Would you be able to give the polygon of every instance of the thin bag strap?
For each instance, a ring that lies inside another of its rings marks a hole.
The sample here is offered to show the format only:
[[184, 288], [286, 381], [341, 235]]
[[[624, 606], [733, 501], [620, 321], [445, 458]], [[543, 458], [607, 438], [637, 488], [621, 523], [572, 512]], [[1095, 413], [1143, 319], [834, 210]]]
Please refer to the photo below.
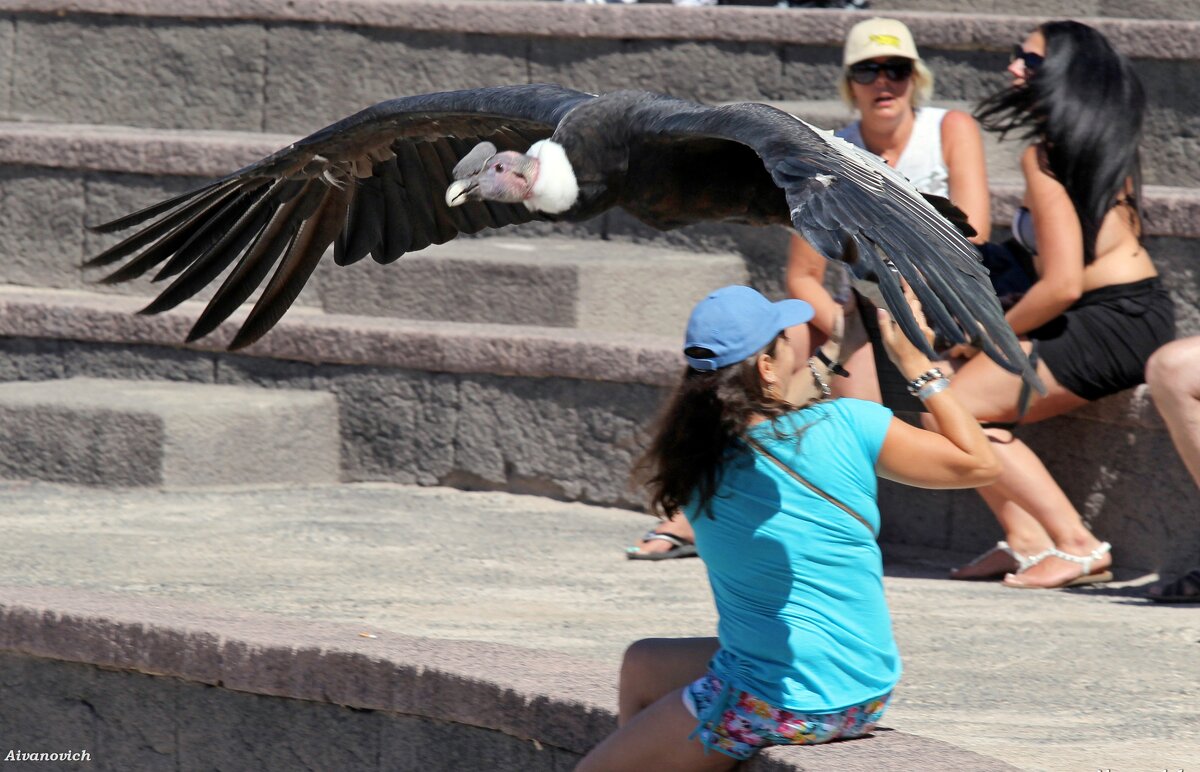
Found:
[[819, 487], [812, 483], [782, 461], [752, 437], [746, 436], [745, 439], [750, 446], [770, 460], [781, 469], [806, 487], [863, 524], [875, 538], [875, 531], [869, 522], [845, 504], [832, 496]]

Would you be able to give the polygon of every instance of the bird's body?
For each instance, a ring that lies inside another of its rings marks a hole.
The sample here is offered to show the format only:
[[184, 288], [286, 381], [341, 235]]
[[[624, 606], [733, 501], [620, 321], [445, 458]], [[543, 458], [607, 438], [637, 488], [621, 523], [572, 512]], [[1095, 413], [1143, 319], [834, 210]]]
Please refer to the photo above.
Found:
[[95, 228], [105, 233], [156, 220], [90, 261], [95, 266], [131, 258], [105, 281], [123, 281], [160, 266], [156, 279], [176, 278], [145, 311], [163, 311], [190, 297], [233, 266], [189, 335], [189, 341], [210, 332], [267, 280], [266, 287], [231, 345], [248, 345], [271, 328], [291, 304], [331, 242], [337, 264], [350, 264], [368, 255], [383, 263], [457, 236], [535, 219], [579, 221], [618, 206], [654, 228], [669, 229], [705, 220], [762, 225], [791, 225], [829, 259], [864, 260], [911, 340], [921, 337], [903, 299], [899, 276], [913, 286], [934, 328], [949, 342], [974, 341], [1005, 367], [1037, 381], [1003, 317], [974, 249], [943, 214], [965, 218], [943, 199], [936, 208], [889, 168], [782, 111], [758, 103], [713, 107], [648, 92], [621, 91], [595, 96], [547, 84], [466, 90], [400, 98], [373, 105], [211, 185]]

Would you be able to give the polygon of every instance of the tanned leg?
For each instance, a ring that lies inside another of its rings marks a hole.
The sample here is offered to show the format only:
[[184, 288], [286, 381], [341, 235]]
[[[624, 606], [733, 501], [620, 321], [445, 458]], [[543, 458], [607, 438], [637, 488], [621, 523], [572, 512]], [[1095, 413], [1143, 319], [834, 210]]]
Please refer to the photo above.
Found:
[[[992, 486], [986, 499], [994, 512], [1015, 530], [1005, 536], [1014, 549], [1023, 554], [1035, 553], [1045, 548], [1045, 540], [1036, 538], [1037, 532], [1031, 521], [1036, 522], [1060, 551], [1083, 557], [1099, 547], [1101, 542], [1085, 526], [1080, 515], [1041, 461], [1025, 443], [1003, 430], [989, 430], [994, 450], [1004, 467], [1004, 472]], [[1021, 380], [984, 356], [975, 356], [959, 369], [952, 381], [952, 386], [966, 407], [982, 422], [1002, 422], [1015, 420]], [[1038, 373], [1048, 389], [1045, 398], [1034, 394], [1023, 422], [1031, 423], [1064, 413], [1086, 404], [1086, 400], [1072, 393], [1056, 381], [1044, 363], [1039, 363]], [[1079, 564], [1050, 556], [1018, 577], [1006, 577], [1006, 583], [1026, 586], [1049, 587], [1059, 586], [1079, 576]], [[1111, 556], [1105, 554], [1091, 567], [1094, 573], [1111, 565]], [[1031, 344], [1023, 342], [1027, 352]]]
[[592, 749], [576, 769], [580, 772], [611, 772], [651, 770], [725, 770], [734, 768], [735, 760], [716, 751], [706, 753], [698, 740], [688, 739], [697, 722], [682, 704], [681, 688], [704, 675], [719, 644], [717, 638], [692, 638], [687, 639], [646, 639], [636, 642], [627, 649], [622, 664], [620, 679], [618, 730]]

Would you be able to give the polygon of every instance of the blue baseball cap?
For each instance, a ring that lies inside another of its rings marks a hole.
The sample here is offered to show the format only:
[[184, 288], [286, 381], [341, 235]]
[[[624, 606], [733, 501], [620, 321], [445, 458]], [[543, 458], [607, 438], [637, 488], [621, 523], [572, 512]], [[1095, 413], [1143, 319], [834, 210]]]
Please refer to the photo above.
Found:
[[[814, 308], [806, 301], [790, 299], [772, 303], [758, 291], [746, 286], [732, 285], [716, 290], [697, 303], [690, 316], [685, 337], [685, 358], [691, 368], [702, 371], [712, 371], [745, 360], [766, 346], [784, 329], [807, 322], [814, 317]], [[711, 357], [699, 358], [687, 355], [686, 351], [694, 347], [704, 348], [714, 353]]]

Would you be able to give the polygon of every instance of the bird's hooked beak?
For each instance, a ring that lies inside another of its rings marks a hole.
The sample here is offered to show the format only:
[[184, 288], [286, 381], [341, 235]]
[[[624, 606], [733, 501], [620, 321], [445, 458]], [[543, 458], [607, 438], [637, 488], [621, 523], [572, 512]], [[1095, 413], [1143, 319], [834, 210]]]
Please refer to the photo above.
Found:
[[474, 178], [463, 180], [457, 180], [451, 183], [448, 187], [445, 194], [445, 199], [448, 206], [452, 207], [457, 206], [471, 200], [476, 200], [479, 196], [471, 196], [478, 188], [478, 183]]
[[[447, 205], [453, 207], [470, 201], [485, 200], [507, 203], [517, 203], [528, 200], [533, 194], [533, 187], [538, 175], [539, 163], [537, 158], [513, 151], [494, 153], [495, 148], [488, 143], [481, 143], [454, 168], [455, 181], [447, 187], [445, 196]], [[482, 157], [488, 148], [493, 152], [489, 157]]]

